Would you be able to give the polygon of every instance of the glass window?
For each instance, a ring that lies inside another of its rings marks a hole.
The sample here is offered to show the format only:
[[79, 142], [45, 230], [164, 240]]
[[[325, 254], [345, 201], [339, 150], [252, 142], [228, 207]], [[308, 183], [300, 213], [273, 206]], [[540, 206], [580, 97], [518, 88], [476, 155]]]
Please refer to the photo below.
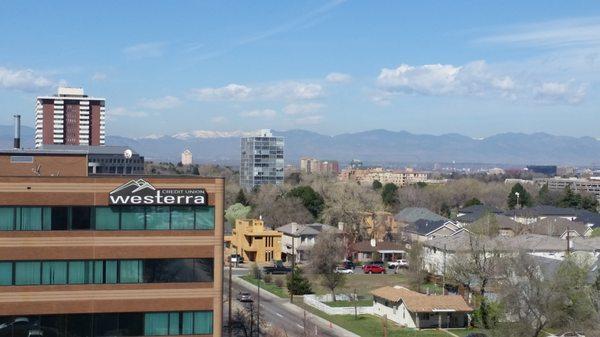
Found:
[[122, 336], [144, 336], [144, 313], [119, 313], [119, 329]]
[[170, 221], [170, 208], [167, 206], [153, 206], [147, 208], [146, 219], [146, 229], [153, 230], [168, 230]]
[[0, 262], [0, 285], [12, 285], [12, 274], [13, 276], [12, 267], [13, 263], [11, 262]]
[[143, 279], [142, 274], [143, 270], [142, 265], [142, 260], [123, 260], [119, 261], [120, 269], [120, 278], [119, 283], [141, 283]]
[[137, 230], [144, 229], [144, 208], [139, 206], [133, 206], [131, 207], [123, 207], [121, 210], [121, 230]]
[[169, 331], [169, 313], [146, 313], [144, 321], [144, 336], [157, 336], [168, 335]]
[[89, 283], [88, 272], [88, 265], [87, 261], [69, 261], [69, 284], [84, 284]]
[[93, 283], [97, 284], [101, 284], [104, 283], [104, 261], [93, 261], [94, 267]]
[[25, 231], [30, 230], [42, 230], [42, 209], [38, 207], [22, 207], [20, 209], [21, 213], [20, 220], [17, 224], [17, 230], [21, 230]]
[[51, 207], [51, 230], [67, 230], [69, 221], [69, 207]]
[[92, 328], [93, 316], [86, 314], [73, 314], [71, 315], [67, 315], [67, 331], [66, 336], [81, 337], [92, 337]]
[[194, 334], [208, 334], [212, 333], [213, 328], [212, 323], [213, 325], [213, 313], [209, 311], [202, 312], [194, 312]]
[[13, 207], [0, 207], [0, 230], [14, 230], [15, 210]]
[[214, 229], [214, 207], [197, 207], [195, 210], [196, 225], [196, 229]]
[[50, 207], [44, 207], [42, 210], [42, 224], [43, 230], [47, 231], [52, 230], [52, 208]]
[[118, 325], [119, 321], [118, 318], [118, 314], [109, 314], [93, 314], [93, 319], [94, 337], [115, 336], [119, 336]]
[[108, 284], [113, 284], [117, 283], [118, 267], [118, 262], [115, 260], [107, 260], [109, 261], [105, 261], [105, 283]]
[[95, 207], [95, 230], [119, 230], [119, 212], [118, 208], [110, 207]]
[[91, 227], [91, 207], [72, 207], [72, 223], [71, 228], [74, 230], [89, 230]]
[[171, 229], [179, 229], [177, 230], [186, 229], [194, 229], [194, 208], [190, 207], [172, 207], [171, 214]]
[[179, 323], [179, 319], [180, 313], [178, 312], [172, 312], [170, 313], [169, 314], [169, 335], [178, 335], [180, 334], [179, 329], [180, 328]]
[[15, 285], [35, 285], [40, 284], [41, 268], [41, 263], [33, 261], [34, 262], [15, 262]]
[[189, 335], [193, 334], [193, 313], [191, 312], [183, 312], [182, 315], [182, 329], [181, 334], [184, 335]]
[[43, 261], [42, 264], [42, 284], [67, 284], [67, 261]]

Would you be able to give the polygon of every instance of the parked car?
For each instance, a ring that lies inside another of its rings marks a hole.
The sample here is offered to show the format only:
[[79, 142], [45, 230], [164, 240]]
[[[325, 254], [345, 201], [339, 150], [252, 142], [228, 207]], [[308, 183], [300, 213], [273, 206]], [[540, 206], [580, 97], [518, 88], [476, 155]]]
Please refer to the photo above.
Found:
[[388, 267], [389, 269], [404, 268], [408, 268], [408, 261], [404, 259], [399, 259], [395, 261], [388, 262]]
[[263, 267], [263, 272], [266, 274], [286, 274], [291, 272], [292, 270], [291, 268], [287, 267], [284, 266], [283, 262], [279, 260], [280, 261], [275, 261], [273, 266], [271, 267]]
[[232, 254], [230, 257], [231, 264], [232, 263], [244, 263], [244, 257], [238, 254]]
[[560, 335], [558, 336], [561, 337], [585, 337], [584, 333], [582, 332], [567, 332]]
[[381, 265], [377, 264], [368, 264], [362, 267], [365, 274], [385, 274], [386, 272], [385, 268]]
[[354, 274], [354, 270], [352, 269], [347, 269], [343, 267], [336, 267], [336, 270], [335, 268], [334, 273], [345, 274]]
[[356, 266], [355, 265], [352, 261], [343, 261], [342, 265], [344, 269], [349, 269], [354, 270]]
[[252, 295], [248, 292], [239, 292], [239, 293], [236, 297], [238, 301], [243, 302], [253, 302], [253, 300]]
[[366, 266], [373, 265], [375, 265], [383, 267], [385, 266], [385, 263], [382, 261], [370, 261], [372, 262], [365, 263], [362, 267], [363, 271], [364, 271]]

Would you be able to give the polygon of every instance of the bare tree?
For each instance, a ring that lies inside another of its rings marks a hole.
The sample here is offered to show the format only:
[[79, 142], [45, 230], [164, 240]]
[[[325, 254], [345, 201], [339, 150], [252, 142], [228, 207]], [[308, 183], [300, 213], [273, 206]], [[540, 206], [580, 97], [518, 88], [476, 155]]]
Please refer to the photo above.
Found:
[[343, 286], [345, 282], [345, 274], [337, 273], [334, 270], [344, 257], [345, 249], [342, 241], [337, 233], [333, 231], [325, 230], [318, 235], [315, 243], [311, 250], [310, 259], [312, 269], [315, 274], [319, 274], [321, 278], [321, 282], [323, 286], [330, 290], [334, 301], [335, 301], [335, 290], [339, 287]]
[[262, 217], [266, 225], [275, 228], [292, 222], [303, 223], [311, 223], [315, 219], [302, 203], [301, 199], [295, 198], [285, 197], [286, 187], [282, 187], [273, 185], [262, 185], [258, 191], [251, 196], [250, 202], [253, 207], [251, 214], [254, 218]]
[[415, 241], [410, 243], [410, 248], [408, 252], [408, 271], [409, 281], [412, 287], [417, 291], [421, 291], [421, 287], [425, 281], [425, 277], [423, 251], [423, 246], [421, 242]]

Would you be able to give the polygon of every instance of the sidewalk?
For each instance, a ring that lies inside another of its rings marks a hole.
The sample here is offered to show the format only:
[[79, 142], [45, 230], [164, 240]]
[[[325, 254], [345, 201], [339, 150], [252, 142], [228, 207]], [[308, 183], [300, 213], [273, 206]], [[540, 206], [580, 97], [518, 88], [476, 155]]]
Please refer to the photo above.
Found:
[[[360, 336], [311, 313], [306, 310], [306, 317], [316, 324], [321, 330], [326, 330], [334, 332], [337, 336], [360, 337]], [[303, 317], [305, 310], [289, 302], [289, 299], [284, 299], [272, 294], [267, 291], [261, 292], [261, 297], [267, 297], [290, 312], [295, 313], [299, 317]], [[249, 290], [255, 290], [256, 286], [238, 277], [232, 277], [233, 282]]]

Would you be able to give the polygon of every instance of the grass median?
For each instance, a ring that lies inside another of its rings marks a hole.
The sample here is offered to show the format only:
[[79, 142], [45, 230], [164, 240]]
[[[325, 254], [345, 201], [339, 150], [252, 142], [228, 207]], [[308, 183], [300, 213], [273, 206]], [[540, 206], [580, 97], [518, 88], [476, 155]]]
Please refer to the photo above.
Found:
[[[281, 298], [288, 298], [289, 296], [286, 288], [277, 286], [276, 284], [272, 283], [266, 283], [262, 280], [260, 280], [260, 288], [271, 293]], [[241, 277], [241, 278], [246, 281], [251, 283], [256, 286], [258, 286], [259, 280], [255, 278], [250, 275], [245, 275]]]

